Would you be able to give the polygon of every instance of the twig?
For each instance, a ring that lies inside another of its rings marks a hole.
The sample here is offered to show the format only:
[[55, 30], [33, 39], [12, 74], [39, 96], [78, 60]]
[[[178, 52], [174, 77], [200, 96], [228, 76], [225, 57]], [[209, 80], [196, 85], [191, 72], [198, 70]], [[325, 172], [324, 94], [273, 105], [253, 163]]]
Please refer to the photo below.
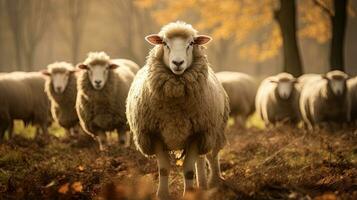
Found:
[[334, 12], [329, 9], [325, 4], [321, 3], [321, 1], [319, 0], [315, 0], [313, 1], [315, 5], [319, 6], [323, 11], [331, 17], [334, 16]]

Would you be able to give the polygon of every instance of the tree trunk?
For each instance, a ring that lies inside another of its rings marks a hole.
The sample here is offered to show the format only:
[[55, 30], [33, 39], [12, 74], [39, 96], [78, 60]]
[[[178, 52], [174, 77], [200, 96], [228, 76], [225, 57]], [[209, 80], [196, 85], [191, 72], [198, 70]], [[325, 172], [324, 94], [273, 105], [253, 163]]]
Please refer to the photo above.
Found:
[[344, 47], [345, 37], [347, 18], [347, 12], [348, 0], [334, 0], [334, 15], [331, 16], [332, 28], [332, 37], [331, 41], [330, 58], [330, 69], [333, 70], [339, 70], [344, 71]]
[[294, 0], [280, 0], [280, 9], [275, 11], [275, 18], [279, 25], [281, 32], [283, 40], [284, 65], [283, 71], [290, 73], [295, 76], [300, 76], [303, 72], [302, 68], [302, 64], [297, 41], [296, 34], [296, 5]]

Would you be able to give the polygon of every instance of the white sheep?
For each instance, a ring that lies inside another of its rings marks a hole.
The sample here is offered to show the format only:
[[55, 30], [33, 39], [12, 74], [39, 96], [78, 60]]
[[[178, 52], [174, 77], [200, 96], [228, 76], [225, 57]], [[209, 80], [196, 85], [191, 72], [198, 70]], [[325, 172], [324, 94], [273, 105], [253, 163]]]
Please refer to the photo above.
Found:
[[78, 67], [81, 71], [78, 76], [77, 85], [78, 90], [77, 94], [76, 109], [80, 122], [80, 124], [84, 131], [95, 138], [99, 144], [100, 150], [104, 150], [103, 142], [106, 142], [106, 136], [104, 132], [116, 130], [118, 134], [120, 143], [125, 144], [125, 132], [127, 129], [127, 122], [125, 114], [125, 103], [131, 83], [135, 74], [131, 69], [131, 68], [122, 63], [116, 63], [104, 52], [91, 52], [83, 63], [79, 64]]
[[3, 139], [5, 131], [9, 128], [9, 135], [11, 138], [14, 119], [21, 120], [26, 124], [31, 123], [41, 128], [43, 134], [48, 134], [48, 127], [51, 122], [49, 99], [44, 91], [45, 77], [39, 72], [14, 72], [0, 75], [0, 140]]
[[347, 83], [348, 75], [341, 71], [335, 70], [322, 75], [321, 77], [314, 80], [310, 81], [303, 87], [301, 92], [299, 105], [300, 107], [300, 112], [303, 120], [310, 130], [316, 125], [323, 123], [335, 122], [340, 123], [344, 122], [349, 121], [350, 117], [350, 101], [348, 96], [348, 92]]
[[229, 105], [228, 98], [222, 86], [209, 66], [203, 46], [211, 40], [209, 36], [198, 35], [196, 30], [190, 25], [183, 22], [176, 22], [164, 26], [159, 33], [147, 36], [146, 40], [155, 46], [150, 52], [147, 58], [146, 64], [137, 74], [130, 89], [127, 101], [127, 108], [126, 112], [129, 124], [134, 137], [134, 141], [138, 149], [145, 155], [156, 155], [159, 169], [159, 184], [157, 195], [162, 199], [167, 199], [169, 195], [168, 178], [170, 170], [169, 151], [184, 150], [185, 158], [183, 163], [185, 192], [193, 187], [194, 169], [197, 161], [197, 177], [200, 187], [206, 187], [205, 160], [204, 154], [208, 154], [207, 158], [210, 165], [210, 184], [217, 184], [221, 179], [218, 152], [225, 145], [226, 141], [224, 132], [229, 113]]
[[234, 117], [236, 121], [240, 126], [244, 127], [247, 119], [250, 115], [254, 113], [255, 109], [255, 98], [258, 86], [255, 79], [249, 75], [243, 73], [237, 72], [224, 71], [216, 73], [217, 78], [222, 84], [229, 98], [230, 108], [230, 115]]
[[259, 87], [256, 97], [256, 109], [258, 113], [267, 127], [271, 124], [275, 124], [278, 122], [288, 122], [292, 124], [297, 124], [299, 120], [299, 109], [298, 105], [299, 93], [295, 86], [296, 80], [291, 74], [287, 73], [280, 73], [275, 76], [271, 76], [263, 80]]
[[47, 69], [42, 71], [44, 75], [48, 76], [45, 86], [45, 90], [50, 100], [51, 104], [51, 110], [52, 116], [57, 123], [61, 126], [66, 129], [69, 134], [74, 132], [74, 130], [78, 128], [79, 124], [79, 120], [75, 108], [77, 92], [77, 80], [75, 72], [76, 71], [72, 64], [65, 62], [56, 62], [47, 66]]

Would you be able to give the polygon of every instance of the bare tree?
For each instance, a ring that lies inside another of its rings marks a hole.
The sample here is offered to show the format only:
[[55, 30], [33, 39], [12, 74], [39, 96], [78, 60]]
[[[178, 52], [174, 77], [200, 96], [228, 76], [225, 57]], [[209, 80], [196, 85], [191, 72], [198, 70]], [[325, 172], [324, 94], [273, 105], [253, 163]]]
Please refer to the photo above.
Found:
[[34, 58], [38, 45], [43, 37], [45, 33], [49, 28], [50, 24], [51, 8], [51, 1], [47, 0], [32, 0], [28, 2], [28, 6], [26, 7], [25, 14], [24, 38], [24, 54], [26, 65], [28, 70], [32, 70], [34, 63]]
[[[33, 0], [29, 1], [25, 0], [6, 0], [6, 5], [8, 16], [10, 28], [12, 32], [14, 40], [15, 51], [16, 57], [16, 65], [22, 70], [31, 70], [33, 66], [34, 62], [34, 57], [39, 43], [43, 37], [45, 33], [48, 28], [50, 18], [51, 8], [51, 0]], [[24, 65], [27, 68], [23, 68]]]
[[72, 59], [72, 63], [76, 64], [78, 62], [79, 58], [80, 46], [81, 46], [82, 38], [83, 33], [86, 19], [88, 13], [89, 1], [81, 0], [67, 0], [68, 13], [70, 26], [70, 37], [69, 42], [71, 47]]
[[303, 73], [301, 60], [296, 34], [296, 4], [295, 0], [280, 0], [280, 8], [274, 12], [275, 19], [278, 23], [282, 34], [283, 42], [284, 64], [284, 71], [292, 74], [297, 77]]
[[8, 16], [7, 16], [10, 27], [11, 32], [12, 32], [15, 51], [16, 63], [17, 68], [22, 69], [22, 52], [21, 48], [23, 41], [23, 34], [24, 16], [24, 12], [27, 2], [23, 0], [5, 0], [5, 4], [7, 13]]

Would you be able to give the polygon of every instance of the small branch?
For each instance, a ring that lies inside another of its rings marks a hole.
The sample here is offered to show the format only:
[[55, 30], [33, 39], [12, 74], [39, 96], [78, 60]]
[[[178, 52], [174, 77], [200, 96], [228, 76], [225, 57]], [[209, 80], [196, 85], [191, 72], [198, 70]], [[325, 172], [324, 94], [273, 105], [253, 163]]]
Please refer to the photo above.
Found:
[[320, 2], [322, 1], [318, 0], [313, 0], [314, 4], [319, 7], [327, 14], [331, 17], [334, 16], [333, 10], [332, 12], [325, 4], [324, 4]]

